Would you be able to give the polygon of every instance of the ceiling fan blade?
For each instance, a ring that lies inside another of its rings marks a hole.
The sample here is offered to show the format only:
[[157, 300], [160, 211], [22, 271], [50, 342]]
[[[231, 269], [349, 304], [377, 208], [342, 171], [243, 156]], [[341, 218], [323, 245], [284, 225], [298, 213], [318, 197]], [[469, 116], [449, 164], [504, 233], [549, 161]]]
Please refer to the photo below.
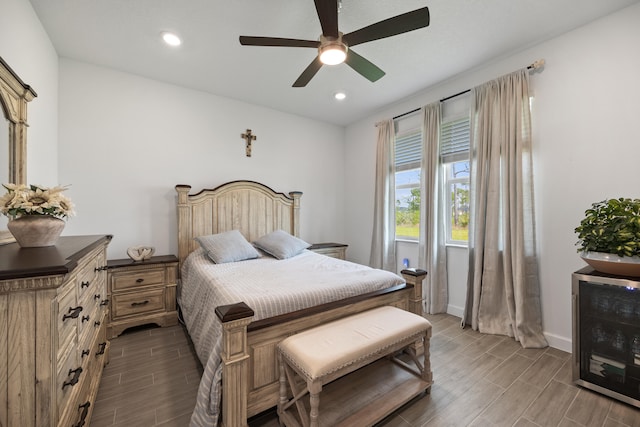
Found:
[[349, 46], [354, 46], [363, 43], [388, 37], [408, 32], [428, 26], [430, 22], [430, 16], [428, 6], [420, 9], [393, 17], [376, 23], [350, 33], [343, 36], [342, 40]]
[[240, 36], [239, 39], [241, 45], [262, 46], [271, 46], [294, 47], [301, 47], [318, 48], [321, 42], [316, 41], [293, 39], [286, 38], [264, 37], [244, 36]]
[[338, 38], [338, 0], [315, 0], [316, 9], [322, 29], [323, 35], [326, 37]]
[[372, 82], [374, 82], [378, 80], [384, 76], [385, 72], [369, 61], [363, 57], [359, 55], [352, 50], [349, 50], [345, 61], [350, 67], [363, 76]]
[[308, 66], [294, 83], [292, 86], [295, 87], [305, 87], [309, 82], [315, 75], [323, 65], [319, 58], [320, 57], [316, 57], [314, 61]]

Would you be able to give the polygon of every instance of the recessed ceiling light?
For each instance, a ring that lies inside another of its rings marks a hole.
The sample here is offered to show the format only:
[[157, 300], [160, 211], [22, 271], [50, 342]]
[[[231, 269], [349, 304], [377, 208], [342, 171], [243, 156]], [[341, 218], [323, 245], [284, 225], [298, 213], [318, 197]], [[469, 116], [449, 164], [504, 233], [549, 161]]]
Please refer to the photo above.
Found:
[[167, 44], [171, 46], [177, 46], [181, 45], [182, 42], [180, 38], [175, 34], [170, 32], [163, 32], [162, 34], [162, 38], [166, 44]]
[[344, 100], [346, 97], [346, 93], [345, 93], [341, 91], [340, 92], [336, 92], [334, 95], [334, 98], [337, 100]]

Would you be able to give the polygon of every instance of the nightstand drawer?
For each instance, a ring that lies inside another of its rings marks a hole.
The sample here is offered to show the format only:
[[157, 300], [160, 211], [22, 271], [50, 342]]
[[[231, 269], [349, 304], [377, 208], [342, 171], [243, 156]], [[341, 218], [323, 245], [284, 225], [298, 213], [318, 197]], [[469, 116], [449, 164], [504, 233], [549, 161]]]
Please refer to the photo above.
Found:
[[311, 245], [308, 249], [314, 252], [325, 255], [331, 257], [344, 260], [346, 259], [346, 252], [348, 245], [344, 244], [336, 243], [318, 243]]
[[133, 327], [151, 323], [161, 326], [168, 326], [177, 324], [176, 296], [176, 289], [178, 270], [178, 259], [173, 255], [154, 256], [144, 261], [135, 261], [128, 259], [108, 260], [107, 265], [107, 279], [109, 306], [109, 318], [106, 335], [108, 339], [115, 338], [127, 329]]
[[112, 290], [115, 291], [130, 289], [136, 287], [154, 285], [162, 285], [165, 281], [165, 271], [164, 267], [153, 269], [149, 269], [138, 271], [118, 272], [114, 272], [111, 278], [112, 282]]
[[164, 292], [164, 288], [152, 289], [141, 292], [125, 293], [112, 295], [112, 319], [116, 320], [123, 317], [165, 310], [164, 301], [165, 303]]

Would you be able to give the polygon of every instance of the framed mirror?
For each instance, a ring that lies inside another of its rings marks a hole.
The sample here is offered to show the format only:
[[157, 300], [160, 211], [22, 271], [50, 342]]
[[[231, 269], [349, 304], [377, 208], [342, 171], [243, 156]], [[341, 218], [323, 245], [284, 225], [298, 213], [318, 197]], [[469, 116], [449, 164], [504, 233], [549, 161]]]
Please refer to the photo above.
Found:
[[[0, 120], [0, 164], [0, 183], [9, 183], [26, 184], [26, 131], [28, 126], [27, 121], [27, 103], [34, 99], [37, 95], [31, 87], [23, 82], [0, 56], [0, 109], [4, 115]], [[6, 228], [7, 216], [0, 215], [0, 245], [13, 241], [13, 237]], [[0, 187], [2, 195], [6, 191]]]

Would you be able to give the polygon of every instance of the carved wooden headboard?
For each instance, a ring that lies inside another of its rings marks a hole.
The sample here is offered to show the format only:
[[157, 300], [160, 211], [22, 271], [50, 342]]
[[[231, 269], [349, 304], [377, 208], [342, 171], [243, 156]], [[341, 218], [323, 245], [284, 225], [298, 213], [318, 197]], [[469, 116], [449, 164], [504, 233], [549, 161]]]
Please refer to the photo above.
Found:
[[191, 185], [176, 185], [178, 217], [178, 256], [181, 266], [184, 259], [199, 246], [193, 239], [198, 236], [213, 234], [238, 229], [250, 242], [272, 231], [282, 229], [299, 238], [299, 215], [301, 192], [297, 191], [290, 192], [288, 196], [283, 193], [276, 192], [267, 186], [256, 182], [243, 180], [226, 183], [213, 189], [205, 189], [193, 195], [189, 194]]

